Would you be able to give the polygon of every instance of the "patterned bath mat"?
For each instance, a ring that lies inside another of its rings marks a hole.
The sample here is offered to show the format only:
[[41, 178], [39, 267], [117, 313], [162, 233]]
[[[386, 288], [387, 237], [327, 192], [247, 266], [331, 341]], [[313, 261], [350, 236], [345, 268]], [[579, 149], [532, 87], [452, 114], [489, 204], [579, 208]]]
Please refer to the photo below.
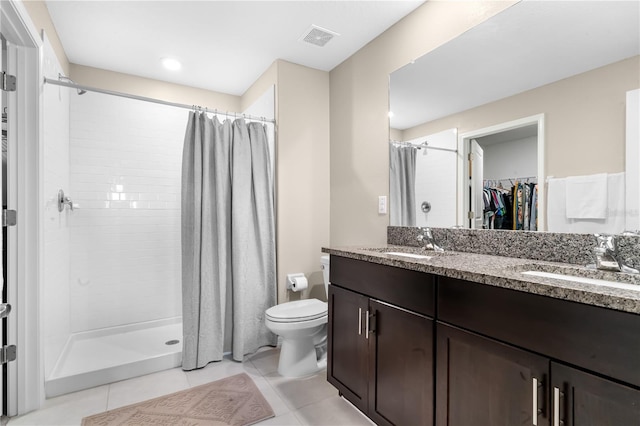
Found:
[[127, 425], [147, 426], [170, 425], [190, 426], [213, 425], [250, 425], [272, 417], [274, 413], [270, 406], [251, 379], [247, 374], [244, 373], [154, 399], [112, 410], [84, 418], [82, 422], [82, 426], [104, 426]]

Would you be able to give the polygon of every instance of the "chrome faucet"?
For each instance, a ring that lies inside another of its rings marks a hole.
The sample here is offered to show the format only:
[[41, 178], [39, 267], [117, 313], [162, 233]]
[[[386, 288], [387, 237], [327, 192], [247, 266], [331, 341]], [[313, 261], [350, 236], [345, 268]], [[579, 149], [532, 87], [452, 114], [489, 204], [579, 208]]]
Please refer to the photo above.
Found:
[[444, 252], [444, 249], [437, 245], [437, 244], [430, 228], [426, 227], [421, 227], [417, 238], [418, 241], [424, 243], [424, 249], [434, 250], [436, 252]]
[[617, 235], [597, 234], [593, 234], [596, 238], [596, 246], [593, 250], [596, 262], [595, 265], [596, 269], [611, 271], [637, 274], [639, 271], [624, 264], [619, 254], [617, 244]]

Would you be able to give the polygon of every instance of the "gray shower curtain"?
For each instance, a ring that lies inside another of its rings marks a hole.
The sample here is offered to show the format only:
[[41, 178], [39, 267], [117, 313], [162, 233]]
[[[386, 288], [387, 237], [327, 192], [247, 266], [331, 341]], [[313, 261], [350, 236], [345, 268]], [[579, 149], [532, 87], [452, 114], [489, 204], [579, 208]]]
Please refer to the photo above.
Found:
[[233, 359], [241, 362], [245, 354], [253, 352], [263, 345], [276, 345], [276, 336], [264, 326], [264, 310], [276, 304], [275, 225], [273, 193], [267, 137], [265, 127], [258, 123], [246, 123], [241, 119], [220, 123], [216, 117], [212, 119], [201, 113], [191, 112], [186, 129], [182, 167], [182, 280], [183, 316], [183, 370], [204, 367], [208, 362], [221, 360], [225, 349], [225, 343], [230, 342]]
[[389, 143], [389, 150], [390, 178], [390, 222], [392, 226], [415, 226], [416, 222], [415, 208], [415, 185], [416, 163], [416, 149], [411, 146], [397, 146], [393, 143]]

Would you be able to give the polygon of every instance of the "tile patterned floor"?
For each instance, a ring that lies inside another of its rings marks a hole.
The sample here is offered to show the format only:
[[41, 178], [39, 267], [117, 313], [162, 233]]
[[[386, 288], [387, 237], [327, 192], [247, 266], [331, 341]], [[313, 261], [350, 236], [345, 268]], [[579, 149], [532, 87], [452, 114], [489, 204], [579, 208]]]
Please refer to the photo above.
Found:
[[79, 425], [83, 417], [179, 391], [243, 372], [247, 373], [254, 381], [275, 412], [275, 417], [258, 424], [261, 425], [326, 425], [331, 426], [372, 425], [373, 423], [338, 395], [337, 390], [327, 382], [325, 370], [311, 377], [295, 379], [280, 377], [277, 372], [279, 349], [265, 348], [240, 363], [227, 359], [220, 362], [210, 364], [203, 369], [185, 372], [177, 368], [65, 395], [47, 400], [40, 410], [10, 419], [9, 426], [27, 425], [32, 426], [46, 425], [51, 426]]

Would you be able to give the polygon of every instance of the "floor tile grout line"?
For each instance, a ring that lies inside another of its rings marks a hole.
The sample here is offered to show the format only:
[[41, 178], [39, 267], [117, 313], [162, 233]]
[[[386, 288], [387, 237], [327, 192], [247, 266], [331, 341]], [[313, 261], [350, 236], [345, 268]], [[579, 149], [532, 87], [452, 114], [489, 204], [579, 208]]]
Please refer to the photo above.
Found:
[[294, 410], [296, 411], [292, 411], [292, 412], [298, 423], [302, 426], [306, 426], [308, 424], [304, 422], [303, 419], [300, 418], [298, 414], [297, 414], [299, 410]]
[[[294, 412], [301, 409], [301, 408], [309, 406], [320, 402], [338, 395], [336, 389], [336, 395], [327, 396], [316, 401], [310, 402], [303, 405], [299, 407], [292, 407], [288, 402], [288, 400], [285, 395], [273, 386], [270, 380], [265, 377], [265, 379], [278, 396], [285, 404], [290, 411], [290, 412]], [[297, 378], [289, 378], [294, 380]], [[307, 377], [312, 377], [311, 375]]]
[[288, 410], [288, 413], [291, 412], [295, 411], [295, 409], [292, 409], [288, 403], [286, 398], [275, 388], [267, 378], [266, 376], [262, 376], [269, 387]]

